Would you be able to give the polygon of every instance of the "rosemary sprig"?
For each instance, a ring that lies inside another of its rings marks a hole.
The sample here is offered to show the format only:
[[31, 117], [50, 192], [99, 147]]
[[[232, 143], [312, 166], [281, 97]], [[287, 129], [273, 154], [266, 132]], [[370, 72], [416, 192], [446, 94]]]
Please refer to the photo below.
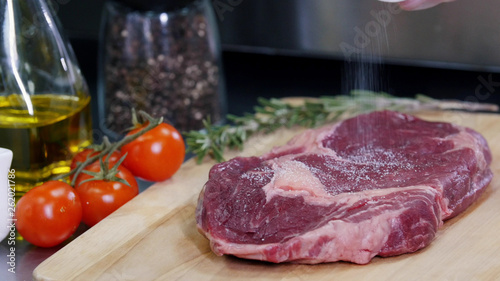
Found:
[[293, 126], [315, 127], [344, 118], [367, 112], [384, 109], [402, 111], [433, 110], [446, 110], [455, 109], [475, 111], [498, 111], [498, 106], [490, 104], [485, 104], [456, 101], [441, 101], [422, 95], [418, 95], [413, 98], [399, 98], [383, 92], [378, 93], [362, 90], [354, 90], [348, 95], [326, 96], [316, 99], [306, 100], [303, 104], [293, 105], [279, 99], [258, 99], [259, 105], [255, 107], [256, 114], [246, 114], [242, 116], [229, 115], [228, 119], [234, 125], [212, 125], [208, 119], [204, 121], [205, 130], [199, 131], [191, 131], [185, 134], [188, 150], [196, 155], [199, 164], [207, 154], [219, 162], [224, 161], [223, 153], [226, 148], [233, 149], [242, 149], [245, 141], [252, 135], [258, 132], [270, 133], [282, 127], [289, 128]]

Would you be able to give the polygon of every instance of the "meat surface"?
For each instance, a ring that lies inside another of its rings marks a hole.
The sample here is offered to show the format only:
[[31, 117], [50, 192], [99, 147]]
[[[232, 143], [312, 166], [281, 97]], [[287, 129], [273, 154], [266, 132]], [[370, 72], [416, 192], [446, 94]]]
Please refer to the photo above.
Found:
[[283, 262], [314, 263], [346, 261], [362, 264], [368, 263], [374, 256], [392, 256], [416, 251], [430, 244], [444, 220], [451, 218], [463, 211], [477, 199], [492, 179], [492, 173], [489, 167], [492, 159], [486, 140], [474, 130], [448, 123], [425, 121], [413, 116], [391, 111], [382, 111], [362, 115], [328, 126], [299, 134], [283, 146], [275, 148], [260, 157], [239, 157], [213, 166], [209, 174], [209, 178], [200, 195], [196, 213], [198, 228], [210, 241], [211, 248], [218, 255], [228, 254], [243, 258], [260, 260], [278, 263]]

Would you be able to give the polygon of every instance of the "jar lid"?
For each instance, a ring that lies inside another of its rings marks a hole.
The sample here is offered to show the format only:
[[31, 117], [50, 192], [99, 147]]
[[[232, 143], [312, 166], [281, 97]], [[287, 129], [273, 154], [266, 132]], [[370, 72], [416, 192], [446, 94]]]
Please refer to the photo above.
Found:
[[118, 2], [122, 3], [134, 9], [144, 11], [170, 11], [182, 8], [186, 6], [195, 1], [196, 0], [118, 0]]

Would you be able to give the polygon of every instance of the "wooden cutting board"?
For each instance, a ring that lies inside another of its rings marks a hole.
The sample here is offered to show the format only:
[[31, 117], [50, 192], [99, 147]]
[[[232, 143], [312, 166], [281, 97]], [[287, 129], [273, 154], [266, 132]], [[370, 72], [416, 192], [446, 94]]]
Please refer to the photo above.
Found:
[[[315, 265], [273, 264], [215, 255], [210, 250], [208, 241], [197, 232], [194, 215], [198, 195], [207, 178], [208, 171], [214, 162], [208, 160], [199, 166], [193, 160], [186, 162], [178, 173], [171, 179], [152, 186], [97, 225], [87, 231], [39, 265], [32, 274], [36, 280], [195, 280], [391, 280], [500, 280], [500, 114], [434, 113], [418, 114], [425, 119], [451, 122], [474, 128], [485, 136], [492, 149], [494, 178], [484, 195], [464, 213], [445, 223], [430, 246], [415, 253], [387, 258], [374, 258], [368, 265], [359, 265], [343, 262]], [[237, 155], [261, 155], [273, 146], [283, 144], [300, 130], [282, 130], [272, 135], [254, 137], [247, 143], [244, 151], [228, 154], [228, 158]]]

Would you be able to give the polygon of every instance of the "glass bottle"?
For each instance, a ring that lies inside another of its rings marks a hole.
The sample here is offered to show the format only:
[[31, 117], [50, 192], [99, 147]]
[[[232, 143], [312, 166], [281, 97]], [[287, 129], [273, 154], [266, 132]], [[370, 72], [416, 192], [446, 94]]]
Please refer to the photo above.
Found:
[[105, 6], [101, 28], [98, 86], [98, 96], [100, 127], [108, 136], [119, 135], [131, 126], [131, 108], [143, 110], [156, 117], [162, 116], [179, 130], [184, 131], [203, 128], [203, 119], [209, 118], [213, 123], [220, 122], [225, 115], [225, 90], [221, 65], [221, 52], [218, 32], [213, 9], [209, 0], [154, 0], [150, 1], [132, 0], [108, 1]]
[[0, 145], [13, 151], [12, 167], [15, 171], [16, 181], [16, 195], [20, 196], [33, 187], [59, 174], [68, 172], [71, 159], [80, 147], [90, 144], [92, 136], [91, 129], [90, 98], [87, 85], [78, 65], [71, 46], [61, 32], [60, 24], [51, 7], [45, 0], [2, 0], [0, 6], [0, 21], [2, 25], [0, 32], [0, 124]]

